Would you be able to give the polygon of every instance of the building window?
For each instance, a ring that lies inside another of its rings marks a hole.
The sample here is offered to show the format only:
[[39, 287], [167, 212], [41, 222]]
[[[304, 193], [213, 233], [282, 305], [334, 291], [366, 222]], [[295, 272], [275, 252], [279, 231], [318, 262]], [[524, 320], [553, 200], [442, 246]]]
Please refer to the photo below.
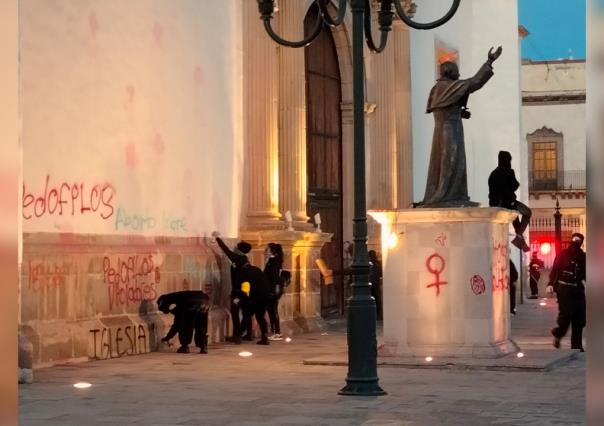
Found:
[[550, 190], [555, 190], [557, 185], [557, 142], [535, 142], [533, 145], [533, 182], [535, 189]]
[[563, 142], [563, 134], [544, 126], [527, 135], [528, 151], [529, 159], [528, 163], [529, 167], [530, 191], [555, 191], [560, 189], [560, 185], [564, 185]]

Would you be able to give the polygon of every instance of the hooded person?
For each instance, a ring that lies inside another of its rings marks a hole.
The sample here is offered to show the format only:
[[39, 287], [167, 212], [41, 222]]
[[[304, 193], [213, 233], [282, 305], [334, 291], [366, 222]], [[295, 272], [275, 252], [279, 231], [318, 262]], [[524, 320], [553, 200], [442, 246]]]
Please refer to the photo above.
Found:
[[241, 343], [241, 336], [242, 332], [240, 316], [241, 310], [241, 301], [244, 295], [241, 290], [241, 286], [243, 282], [242, 273], [243, 268], [250, 263], [249, 262], [247, 254], [251, 251], [252, 247], [248, 242], [242, 241], [238, 242], [235, 248], [232, 251], [215, 232], [214, 234], [218, 245], [231, 263], [231, 288], [230, 299], [231, 303], [230, 310], [233, 328], [233, 332], [232, 336], [226, 338], [227, 341], [231, 341], [238, 344]]
[[261, 345], [269, 345], [268, 332], [268, 325], [265, 316], [270, 300], [270, 285], [264, 272], [259, 268], [250, 264], [246, 264], [241, 271], [241, 277], [243, 281], [242, 290], [241, 306], [243, 314], [243, 318], [241, 326], [242, 331], [246, 331], [246, 340], [252, 340], [252, 317], [255, 317], [261, 332], [261, 338], [257, 343]]
[[557, 326], [552, 329], [551, 333], [554, 338], [553, 344], [555, 348], [560, 348], [561, 340], [571, 327], [571, 348], [584, 351], [582, 343], [582, 333], [586, 323], [586, 304], [585, 291], [586, 269], [586, 255], [582, 248], [584, 237], [581, 233], [574, 233], [571, 238], [571, 242], [568, 248], [557, 254], [549, 276], [548, 293], [556, 292], [559, 308], [557, 320]]
[[201, 291], [190, 290], [168, 293], [160, 296], [157, 301], [158, 309], [162, 312], [166, 314], [170, 313], [174, 315], [174, 320], [172, 325], [166, 335], [161, 341], [166, 343], [178, 334], [179, 341], [181, 346], [177, 351], [179, 353], [189, 353], [189, 346], [192, 340], [194, 331], [196, 346], [200, 348], [200, 353], [206, 354], [208, 349], [208, 340], [207, 336], [208, 320], [208, 314], [210, 307], [210, 301], [208, 295]]
[[517, 200], [515, 192], [521, 186], [516, 178], [515, 173], [511, 165], [512, 157], [510, 153], [506, 151], [500, 151], [498, 155], [498, 167], [491, 172], [488, 180], [489, 190], [489, 205], [492, 207], [499, 207], [518, 211], [520, 214], [520, 218], [517, 217], [512, 224], [516, 233], [516, 237], [512, 240], [512, 244], [525, 252], [531, 251], [525, 240], [523, 235], [530, 222], [532, 212], [529, 207]]
[[423, 201], [415, 205], [421, 207], [461, 207], [478, 205], [470, 201], [468, 194], [465, 145], [462, 119], [470, 119], [470, 113], [466, 106], [470, 94], [482, 88], [494, 74], [492, 67], [494, 61], [501, 55], [502, 50], [500, 46], [495, 52], [491, 49], [488, 55], [488, 59], [473, 77], [466, 79], [461, 79], [457, 64], [453, 62], [445, 62], [441, 64], [440, 69], [441, 76], [431, 90], [428, 101], [426, 112], [433, 114], [435, 123], [426, 188]]

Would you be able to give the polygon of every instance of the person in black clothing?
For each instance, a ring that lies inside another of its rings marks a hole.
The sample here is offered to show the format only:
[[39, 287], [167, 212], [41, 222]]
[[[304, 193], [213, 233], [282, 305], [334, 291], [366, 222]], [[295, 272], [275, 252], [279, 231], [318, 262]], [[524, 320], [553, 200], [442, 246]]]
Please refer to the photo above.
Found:
[[549, 278], [547, 290], [550, 294], [555, 291], [557, 295], [559, 310], [556, 327], [550, 331], [554, 338], [553, 346], [559, 349], [561, 340], [566, 334], [570, 326], [571, 330], [571, 348], [584, 351], [582, 343], [582, 333], [586, 323], [586, 307], [585, 290], [586, 268], [586, 254], [581, 248], [585, 237], [579, 233], [574, 233], [571, 238], [571, 245], [556, 256]]
[[268, 311], [272, 336], [269, 337], [269, 340], [282, 340], [280, 325], [280, 321], [278, 309], [279, 301], [284, 291], [284, 283], [282, 278], [283, 256], [282, 245], [274, 243], [269, 243], [265, 251], [265, 254], [267, 258], [264, 269], [264, 273], [269, 286], [269, 296]]
[[516, 313], [516, 282], [518, 281], [519, 275], [514, 263], [510, 259], [509, 263], [510, 271], [509, 277], [510, 307], [510, 313], [515, 316]]
[[244, 241], [240, 241], [232, 252], [229, 248], [218, 235], [217, 233], [213, 233], [218, 245], [231, 262], [231, 288], [230, 299], [231, 303], [230, 310], [233, 327], [233, 332], [232, 336], [226, 338], [227, 341], [231, 341], [240, 345], [242, 332], [240, 317], [241, 307], [241, 301], [244, 295], [241, 290], [241, 285], [244, 280], [242, 278], [242, 271], [245, 266], [250, 264], [247, 255], [251, 250], [252, 246], [248, 243]]
[[533, 251], [529, 266], [530, 284], [531, 294], [528, 299], [538, 299], [539, 290], [538, 289], [538, 284], [541, 274], [540, 269], [544, 268], [544, 263], [537, 255], [537, 251]]
[[489, 205], [492, 207], [500, 207], [512, 210], [516, 210], [521, 214], [521, 219], [517, 218], [512, 222], [517, 236], [513, 239], [512, 244], [526, 252], [531, 251], [525, 240], [523, 235], [530, 222], [532, 212], [530, 208], [517, 200], [515, 192], [520, 186], [520, 184], [515, 177], [515, 173], [511, 166], [512, 157], [510, 153], [506, 151], [500, 151], [498, 155], [498, 167], [492, 171], [488, 179], [489, 191]]
[[376, 314], [378, 320], [382, 320], [383, 318], [382, 284], [382, 265], [378, 258], [376, 250], [370, 250], [368, 254], [370, 262], [369, 281], [371, 284], [371, 293], [375, 300], [376, 306]]
[[257, 343], [263, 345], [269, 345], [268, 334], [268, 327], [265, 316], [269, 302], [270, 297], [269, 292], [269, 284], [263, 271], [259, 268], [248, 263], [241, 270], [241, 275], [242, 283], [249, 283], [249, 295], [242, 292], [241, 305], [243, 317], [241, 328], [247, 331], [247, 340], [252, 340], [252, 317], [255, 317], [261, 332], [261, 338]]
[[177, 334], [181, 345], [177, 352], [180, 353], [189, 353], [189, 346], [193, 337], [193, 332], [195, 332], [195, 345], [200, 348], [200, 353], [207, 354], [208, 342], [207, 332], [208, 324], [208, 314], [210, 306], [210, 301], [208, 296], [202, 291], [179, 291], [160, 296], [157, 301], [158, 309], [165, 314], [170, 313], [174, 314], [174, 320], [172, 325], [165, 337], [160, 340], [166, 343], [170, 340]]

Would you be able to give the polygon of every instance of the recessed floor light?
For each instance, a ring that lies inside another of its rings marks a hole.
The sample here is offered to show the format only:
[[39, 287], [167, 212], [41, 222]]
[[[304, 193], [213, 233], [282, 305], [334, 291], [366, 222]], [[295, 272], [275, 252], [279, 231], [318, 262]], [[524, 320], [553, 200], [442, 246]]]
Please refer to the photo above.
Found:
[[241, 351], [243, 352], [239, 352], [238, 356], [246, 358], [246, 357], [250, 357], [254, 354], [248, 351]]
[[86, 389], [91, 387], [92, 386], [90, 383], [84, 382], [78, 382], [73, 385], [74, 388], [81, 389]]

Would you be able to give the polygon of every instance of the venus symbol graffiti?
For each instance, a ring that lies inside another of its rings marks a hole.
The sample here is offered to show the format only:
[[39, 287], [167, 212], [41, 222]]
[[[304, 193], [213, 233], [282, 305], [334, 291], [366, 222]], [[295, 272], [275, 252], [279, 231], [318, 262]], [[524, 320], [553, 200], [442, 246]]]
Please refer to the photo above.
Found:
[[427, 285], [427, 289], [428, 288], [436, 287], [436, 296], [440, 296], [440, 286], [449, 284], [445, 281], [441, 281], [441, 275], [444, 271], [446, 266], [445, 259], [440, 255], [435, 253], [428, 257], [426, 264], [427, 271], [434, 275], [434, 282]]

